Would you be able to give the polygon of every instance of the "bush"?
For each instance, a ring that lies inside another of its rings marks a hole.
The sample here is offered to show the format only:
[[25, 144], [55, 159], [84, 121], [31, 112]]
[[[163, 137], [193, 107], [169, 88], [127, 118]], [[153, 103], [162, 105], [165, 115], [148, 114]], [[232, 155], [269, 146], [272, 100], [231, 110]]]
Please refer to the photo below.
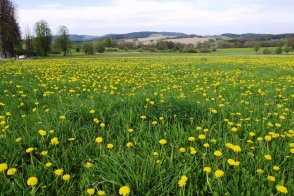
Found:
[[89, 42], [83, 42], [81, 46], [83, 51], [84, 51], [86, 55], [90, 55], [95, 53], [94, 52], [93, 44]]
[[271, 50], [270, 50], [267, 48], [263, 50], [263, 54], [271, 54]]
[[101, 53], [105, 52], [106, 48], [105, 47], [102, 43], [97, 43], [95, 47], [97, 53]]
[[275, 49], [275, 54], [282, 54], [282, 47], [279, 47]]

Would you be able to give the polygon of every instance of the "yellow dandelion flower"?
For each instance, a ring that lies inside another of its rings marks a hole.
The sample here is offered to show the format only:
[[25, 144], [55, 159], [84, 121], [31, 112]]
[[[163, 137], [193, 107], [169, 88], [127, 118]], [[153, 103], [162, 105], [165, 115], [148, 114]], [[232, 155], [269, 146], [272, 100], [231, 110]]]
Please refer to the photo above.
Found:
[[194, 147], [190, 147], [190, 154], [193, 155], [197, 153], [197, 151]]
[[277, 185], [276, 188], [277, 191], [281, 193], [286, 194], [288, 193], [288, 191], [286, 187], [282, 185]]
[[221, 157], [222, 156], [222, 152], [218, 150], [216, 150], [215, 152], [214, 150], [214, 155], [218, 157]]
[[103, 138], [102, 137], [98, 137], [94, 140], [98, 143], [102, 143], [103, 142]]
[[196, 138], [194, 137], [190, 137], [189, 136], [188, 141], [193, 142], [194, 142]]
[[50, 162], [48, 162], [44, 165], [49, 168], [50, 167], [52, 166], [52, 163]]
[[42, 136], [46, 136], [47, 135], [47, 131], [43, 130], [39, 130], [38, 133]]
[[59, 143], [59, 141], [57, 137], [55, 137], [51, 139], [51, 144], [56, 145], [60, 144]]
[[90, 188], [86, 190], [87, 194], [89, 195], [93, 195], [95, 193], [95, 189], [91, 188]]
[[36, 149], [34, 147], [30, 147], [26, 149], [26, 153], [30, 153], [34, 151]]
[[224, 175], [224, 171], [219, 169], [217, 170], [216, 170], [214, 174], [216, 178], [220, 178]]
[[167, 140], [165, 139], [161, 139], [160, 141], [159, 139], [159, 144], [162, 145], [163, 145], [167, 144]]
[[104, 196], [106, 194], [105, 191], [100, 190], [97, 192], [98, 196]]
[[207, 137], [203, 134], [201, 134], [197, 137], [201, 140], [202, 140], [206, 138]]
[[119, 193], [120, 195], [124, 196], [128, 196], [130, 193], [130, 188], [127, 186], [122, 186], [121, 188], [120, 186]]
[[180, 153], [185, 153], [186, 151], [187, 150], [183, 147], [179, 148], [179, 150]]
[[265, 160], [272, 160], [272, 159], [271, 155], [264, 155]]
[[108, 143], [106, 147], [109, 149], [111, 149], [115, 146], [113, 144], [109, 143], [109, 145]]
[[17, 169], [15, 168], [9, 168], [7, 171], [7, 175], [10, 176], [14, 175], [16, 173]]
[[68, 174], [66, 174], [62, 176], [62, 178], [64, 181], [68, 181], [69, 180], [71, 176]]
[[272, 182], [276, 181], [275, 180], [275, 177], [273, 176], [268, 176], [267, 179]]
[[57, 169], [54, 171], [55, 175], [59, 176], [63, 174], [63, 169]]
[[8, 169], [8, 165], [5, 163], [1, 163], [0, 166], [0, 172], [2, 172]]
[[210, 173], [211, 171], [211, 167], [207, 167], [207, 166], [203, 168], [203, 171], [207, 173]]
[[93, 163], [91, 162], [87, 162], [85, 165], [86, 168], [90, 168], [93, 167]]
[[126, 144], [127, 148], [130, 148], [134, 146], [132, 142], [129, 142]]
[[189, 178], [185, 175], [181, 177], [178, 183], [179, 187], [183, 187], [181, 188], [185, 187], [186, 183], [188, 179]]
[[30, 177], [27, 181], [27, 185], [32, 187], [36, 185], [37, 185], [38, 181], [39, 180], [35, 177]]

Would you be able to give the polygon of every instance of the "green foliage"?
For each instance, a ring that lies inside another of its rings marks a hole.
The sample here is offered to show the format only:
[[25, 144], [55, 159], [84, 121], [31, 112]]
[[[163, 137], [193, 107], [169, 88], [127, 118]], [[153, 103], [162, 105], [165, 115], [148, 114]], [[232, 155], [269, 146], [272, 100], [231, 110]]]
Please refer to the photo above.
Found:
[[260, 49], [260, 43], [258, 41], [254, 46], [254, 48], [253, 48], [256, 53], [257, 55], [257, 53]]
[[272, 52], [270, 49], [266, 48], [263, 50], [263, 54], [271, 54]]
[[283, 48], [283, 51], [287, 52], [285, 53], [287, 54], [291, 51], [291, 47], [290, 47], [287, 45], [286, 44]]
[[103, 42], [99, 42], [95, 43], [95, 49], [97, 53], [101, 53], [105, 52], [105, 46]]
[[64, 56], [65, 56], [69, 53], [71, 45], [71, 42], [69, 38], [69, 31], [67, 27], [65, 26], [60, 26], [58, 32], [58, 34], [55, 40], [55, 42], [58, 48], [62, 51]]
[[81, 48], [86, 55], [91, 55], [95, 53], [94, 49], [93, 44], [92, 42], [84, 42], [81, 44]]
[[35, 53], [39, 56], [48, 56], [49, 53], [51, 49], [51, 43], [52, 39], [51, 28], [50, 30], [48, 23], [44, 20], [42, 20], [34, 24], [34, 29], [36, 37], [34, 38], [33, 42]]
[[[97, 190], [103, 190], [108, 195], [119, 195], [119, 188], [126, 185], [131, 189], [131, 195], [221, 195], [279, 195], [275, 185], [281, 184], [288, 188], [289, 195], [293, 195], [294, 191], [292, 174], [293, 162], [293, 114], [292, 109], [293, 97], [292, 80], [294, 67], [293, 62], [294, 57], [290, 55], [280, 56], [223, 56], [199, 55], [169, 53], [150, 56], [146, 53], [140, 55], [120, 58], [118, 53], [113, 56], [104, 53], [94, 60], [88, 57], [75, 59], [71, 58], [0, 62], [1, 81], [0, 86], [3, 90], [0, 94], [0, 163], [6, 163], [8, 168], [0, 171], [0, 195], [86, 195], [87, 188], [94, 188], [97, 196]], [[38, 183], [33, 187], [27, 186], [27, 179], [32, 176], [38, 177]], [[179, 187], [179, 181], [184, 174], [188, 178], [185, 187]], [[228, 165], [228, 158], [240, 161], [240, 166]], [[217, 169], [224, 170], [224, 175], [218, 179], [214, 174]], [[234, 152], [233, 147], [229, 147], [228, 143], [240, 146], [241, 152]], [[17, 168], [15, 175], [8, 175], [9, 168]], [[63, 169], [63, 173], [60, 177], [54, 173], [55, 169]], [[202, 168], [211, 166], [211, 173], [205, 173]], [[63, 180], [64, 174], [70, 174], [71, 178], [67, 181]], [[217, 150], [221, 151], [223, 156], [218, 157], [213, 153]], [[269, 175], [275, 176], [275, 182], [267, 180]], [[59, 144], [52, 144], [52, 138], [58, 138]], [[158, 142], [162, 139], [168, 140], [164, 146]], [[96, 137], [103, 137], [101, 143], [96, 142]], [[264, 155], [271, 155], [272, 160], [266, 160]], [[38, 130], [45, 130], [46, 134], [42, 136]], [[279, 166], [278, 171], [272, 169], [275, 165]], [[112, 144], [114, 148], [107, 148], [108, 144]], [[48, 162], [52, 163], [51, 167], [45, 166]], [[257, 173], [257, 169], [262, 169], [263, 173]], [[190, 147], [195, 148], [194, 155]], [[234, 133], [232, 127], [238, 128]], [[249, 47], [248, 52], [254, 52]], [[27, 152], [30, 147], [33, 151]], [[185, 152], [179, 150], [185, 148]]]
[[19, 53], [19, 49], [18, 47], [20, 43], [21, 39], [21, 34], [20, 30], [15, 14], [15, 7], [11, 1], [9, 0], [1, 0], [0, 3], [0, 57], [6, 58], [13, 57], [14, 57], [16, 53], [15, 52]]
[[275, 54], [282, 54], [283, 50], [282, 47], [279, 47], [275, 49]]

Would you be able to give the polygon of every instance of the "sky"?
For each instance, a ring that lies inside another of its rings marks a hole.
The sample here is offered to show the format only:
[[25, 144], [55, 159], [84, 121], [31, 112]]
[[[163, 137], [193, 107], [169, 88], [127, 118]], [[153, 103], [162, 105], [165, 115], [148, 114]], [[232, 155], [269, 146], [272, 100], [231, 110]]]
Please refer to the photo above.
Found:
[[71, 34], [90, 35], [101, 35], [113, 33], [124, 33], [142, 31], [162, 31], [181, 32], [189, 34], [208, 35], [215, 35], [225, 33], [270, 33], [274, 34], [285, 33], [294, 33], [294, 0], [189, 0], [84, 0], [12, 0], [16, 5], [18, 18], [20, 25], [23, 30], [27, 27], [33, 28], [34, 23], [42, 19], [47, 21], [54, 35], [59, 26], [63, 25], [67, 26]]

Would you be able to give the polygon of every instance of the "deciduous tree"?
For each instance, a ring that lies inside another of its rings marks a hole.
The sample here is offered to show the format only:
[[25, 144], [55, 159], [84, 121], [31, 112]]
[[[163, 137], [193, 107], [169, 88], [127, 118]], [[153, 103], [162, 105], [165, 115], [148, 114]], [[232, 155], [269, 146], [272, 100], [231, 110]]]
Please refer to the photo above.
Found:
[[4, 58], [11, 57], [15, 55], [15, 50], [16, 46], [20, 43], [21, 39], [21, 35], [19, 26], [15, 16], [15, 7], [13, 3], [9, 0], [0, 0], [0, 56]]
[[51, 44], [52, 38], [51, 31], [48, 24], [45, 20], [40, 20], [42, 21], [37, 22], [34, 27], [35, 35], [36, 36], [34, 39], [34, 47], [35, 51], [38, 56], [47, 56], [49, 53], [51, 49]]

